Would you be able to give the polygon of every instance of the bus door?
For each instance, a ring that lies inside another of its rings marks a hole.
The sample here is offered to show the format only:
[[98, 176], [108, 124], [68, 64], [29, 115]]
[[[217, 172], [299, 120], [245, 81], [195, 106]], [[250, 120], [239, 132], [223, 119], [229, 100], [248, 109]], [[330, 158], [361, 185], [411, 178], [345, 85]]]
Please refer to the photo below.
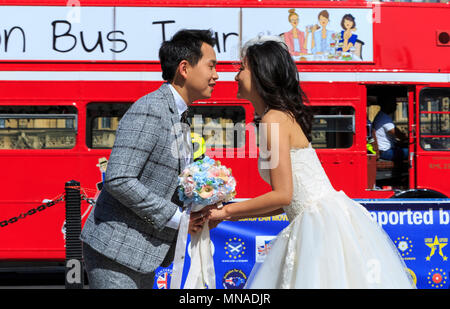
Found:
[[428, 189], [431, 193], [426, 197], [449, 197], [450, 195], [450, 163], [450, 87], [426, 87], [417, 88], [416, 121], [416, 132], [417, 140], [415, 150], [415, 183], [417, 189]]
[[409, 150], [408, 154], [409, 168], [409, 188], [416, 188], [416, 163], [415, 158], [416, 160], [417, 137], [417, 129], [415, 117], [416, 105], [416, 91], [415, 86], [410, 86], [407, 91], [408, 97], [408, 128]]

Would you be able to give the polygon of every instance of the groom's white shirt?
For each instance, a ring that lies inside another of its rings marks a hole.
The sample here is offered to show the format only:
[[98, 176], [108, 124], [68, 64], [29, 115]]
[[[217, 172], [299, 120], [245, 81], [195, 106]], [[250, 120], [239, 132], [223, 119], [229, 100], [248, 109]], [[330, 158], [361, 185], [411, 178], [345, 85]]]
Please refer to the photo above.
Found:
[[[182, 113], [187, 110], [187, 105], [181, 96], [176, 90], [170, 83], [168, 83], [169, 87], [172, 92], [178, 111], [180, 118], [181, 118]], [[166, 226], [174, 229], [178, 229], [180, 223], [182, 212], [180, 208], [179, 207], [173, 216], [166, 224]], [[186, 162], [186, 166], [189, 162], [190, 158], [189, 159], [189, 154], [187, 149], [184, 149], [184, 153], [183, 154], [185, 158]]]

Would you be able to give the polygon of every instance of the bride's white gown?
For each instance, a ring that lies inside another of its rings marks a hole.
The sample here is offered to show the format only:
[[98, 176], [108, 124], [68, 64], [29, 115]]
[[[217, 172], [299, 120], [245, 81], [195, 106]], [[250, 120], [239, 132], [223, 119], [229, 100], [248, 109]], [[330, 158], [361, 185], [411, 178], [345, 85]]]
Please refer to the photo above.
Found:
[[[309, 148], [291, 149], [294, 191], [291, 204], [284, 209], [290, 223], [271, 243], [271, 248], [264, 262], [255, 264], [246, 284], [246, 288], [254, 289], [277, 288], [416, 288], [397, 249], [383, 229], [371, 219], [369, 212], [361, 205], [351, 199], [343, 192], [334, 190], [313, 148], [309, 144]], [[260, 169], [260, 176], [270, 184], [269, 169]]]

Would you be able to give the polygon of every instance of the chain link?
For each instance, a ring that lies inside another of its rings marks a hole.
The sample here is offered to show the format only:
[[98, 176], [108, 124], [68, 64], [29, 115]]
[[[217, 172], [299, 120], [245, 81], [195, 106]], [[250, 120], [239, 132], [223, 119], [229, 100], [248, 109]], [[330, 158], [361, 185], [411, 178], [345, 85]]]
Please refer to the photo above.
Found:
[[95, 199], [87, 197], [85, 194], [81, 194], [82, 201], [83, 200], [84, 200], [92, 206], [94, 206], [96, 201], [95, 200]]

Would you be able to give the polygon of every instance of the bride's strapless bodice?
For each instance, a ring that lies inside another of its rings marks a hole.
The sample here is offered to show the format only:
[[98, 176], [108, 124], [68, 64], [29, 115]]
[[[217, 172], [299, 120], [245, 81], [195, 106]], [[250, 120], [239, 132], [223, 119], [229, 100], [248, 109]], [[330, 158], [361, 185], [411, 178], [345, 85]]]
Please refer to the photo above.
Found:
[[[293, 186], [293, 194], [291, 204], [283, 208], [290, 222], [291, 221], [306, 209], [315, 207], [316, 202], [325, 195], [335, 191], [330, 182], [323, 168], [314, 148], [313, 149], [310, 143], [307, 148], [295, 148], [290, 150], [292, 170]], [[270, 177], [270, 170], [261, 168], [261, 158], [259, 158], [258, 170], [261, 176], [267, 183], [271, 184]]]

